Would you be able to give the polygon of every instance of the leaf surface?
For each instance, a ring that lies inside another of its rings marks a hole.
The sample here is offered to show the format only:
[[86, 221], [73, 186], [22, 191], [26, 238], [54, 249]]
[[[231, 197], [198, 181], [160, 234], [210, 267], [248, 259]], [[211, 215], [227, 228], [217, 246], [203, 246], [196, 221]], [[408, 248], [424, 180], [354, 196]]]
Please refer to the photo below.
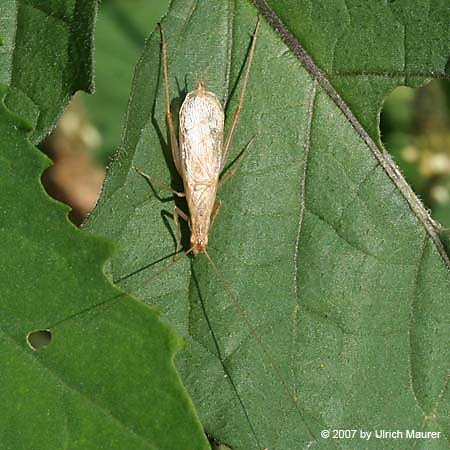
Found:
[[68, 102], [72, 94], [78, 90], [93, 91], [93, 33], [97, 4], [97, 0], [53, 0], [43, 2], [39, 0], [3, 0], [0, 4], [0, 37], [4, 44], [0, 48], [0, 83], [11, 86], [6, 102], [13, 110], [18, 111], [35, 126], [30, 139], [34, 142], [39, 142], [51, 129]]
[[[219, 2], [174, 1], [163, 24], [168, 41], [171, 102], [174, 113], [198, 79], [207, 79], [207, 87], [227, 103], [228, 128], [238, 100], [246, 56], [259, 11], [264, 15], [243, 111], [234, 139], [230, 162], [253, 136], [255, 140], [236, 176], [218, 191], [224, 204], [210, 235], [209, 254], [220, 272], [219, 276], [204, 255], [171, 263], [163, 260], [175, 250], [174, 227], [170, 217], [174, 201], [155, 184], [153, 188], [133, 169], [133, 165], [176, 189], [182, 189], [168, 147], [161, 68], [159, 32], [151, 36], [136, 70], [123, 140], [109, 172], [103, 196], [87, 227], [118, 240], [122, 249], [111, 261], [112, 276], [122, 287], [162, 310], [162, 317], [188, 341], [188, 348], [177, 356], [177, 363], [207, 432], [235, 450], [261, 449], [282, 450], [309, 448], [447, 448], [448, 412], [449, 312], [449, 263], [435, 225], [378, 142], [376, 119], [383, 96], [399, 82], [422, 83], [433, 71], [444, 75], [448, 58], [448, 35], [425, 40], [411, 39], [412, 50], [435, 56], [396, 66], [397, 44], [387, 45], [398, 22], [386, 8], [373, 11], [374, 19], [368, 21], [358, 7], [342, 31], [339, 17], [349, 15], [351, 2], [332, 3], [313, 9], [313, 3], [288, 1], [276, 2], [277, 11], [270, 10], [267, 3], [255, 0], [256, 6], [245, 1]], [[418, 441], [381, 439], [374, 441], [321, 439], [322, 429], [410, 429], [442, 432], [440, 439]], [[407, 20], [413, 21], [416, 14], [427, 21], [418, 32], [428, 28], [441, 29], [449, 18], [441, 3], [431, 4], [426, 20], [418, 3], [409, 2]], [[419, 70], [424, 76], [349, 76], [336, 77], [336, 72], [376, 70]], [[403, 44], [411, 45], [406, 33]], [[370, 51], [361, 42], [371, 43]]]
[[[102, 273], [102, 264], [113, 253], [114, 247], [110, 242], [78, 231], [67, 219], [68, 208], [48, 197], [39, 182], [42, 172], [48, 165], [48, 161], [27, 139], [28, 123], [7, 109], [2, 101], [0, 105], [0, 239], [2, 244], [0, 338], [0, 351], [2, 366], [0, 373], [0, 394], [3, 406], [0, 422], [1, 448], [19, 450], [42, 449], [54, 450], [69, 449], [77, 450], [120, 449], [173, 450], [181, 442], [185, 443], [183, 448], [193, 450], [209, 448], [193, 409], [173, 365], [174, 353], [181, 348], [181, 340], [160, 321], [156, 312], [144, 304], [124, 295], [110, 284]], [[49, 330], [52, 342], [46, 347], [34, 351], [28, 342], [29, 334], [38, 330]], [[99, 308], [93, 306], [106, 300], [119, 303], [107, 314], [98, 314]], [[2, 86], [1, 99], [6, 95]]]

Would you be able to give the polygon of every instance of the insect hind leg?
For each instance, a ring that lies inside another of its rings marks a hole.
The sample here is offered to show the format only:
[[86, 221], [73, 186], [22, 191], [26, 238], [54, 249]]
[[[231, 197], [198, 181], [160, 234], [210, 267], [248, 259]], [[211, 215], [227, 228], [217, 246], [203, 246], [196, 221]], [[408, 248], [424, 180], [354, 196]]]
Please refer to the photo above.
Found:
[[173, 219], [175, 223], [176, 229], [176, 254], [179, 254], [178, 253], [182, 247], [182, 237], [180, 224], [179, 219], [179, 217], [186, 221], [190, 228], [190, 219], [188, 215], [177, 206], [175, 204], [173, 214]]
[[211, 223], [210, 228], [213, 225], [215, 220], [219, 213], [222, 206], [222, 201], [220, 200], [216, 200], [214, 204], [211, 216]]
[[241, 153], [236, 160], [231, 163], [228, 167], [227, 170], [220, 179], [218, 185], [219, 188], [223, 185], [234, 176], [236, 172], [252, 144], [253, 144], [255, 137], [253, 137], [241, 152]]
[[135, 166], [133, 166], [134, 169], [151, 184], [155, 184], [159, 186], [165, 190], [169, 192], [171, 192], [178, 197], [185, 197], [185, 193], [176, 191], [161, 181], [156, 178], [145, 173], [141, 170]]

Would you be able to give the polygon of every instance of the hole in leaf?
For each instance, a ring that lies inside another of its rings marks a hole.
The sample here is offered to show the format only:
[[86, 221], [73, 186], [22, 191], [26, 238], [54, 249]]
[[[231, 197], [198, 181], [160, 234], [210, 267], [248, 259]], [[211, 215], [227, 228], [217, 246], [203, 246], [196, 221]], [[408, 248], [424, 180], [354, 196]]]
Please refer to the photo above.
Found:
[[414, 89], [406, 87], [400, 87], [394, 90], [385, 101], [381, 115], [380, 127], [384, 144], [396, 161], [405, 177], [416, 193], [431, 211], [434, 218], [446, 227], [450, 227], [450, 83], [446, 80], [435, 80], [424, 86]]
[[39, 350], [48, 346], [51, 342], [52, 337], [52, 333], [48, 330], [37, 330], [30, 332], [27, 336], [27, 342], [33, 350]]

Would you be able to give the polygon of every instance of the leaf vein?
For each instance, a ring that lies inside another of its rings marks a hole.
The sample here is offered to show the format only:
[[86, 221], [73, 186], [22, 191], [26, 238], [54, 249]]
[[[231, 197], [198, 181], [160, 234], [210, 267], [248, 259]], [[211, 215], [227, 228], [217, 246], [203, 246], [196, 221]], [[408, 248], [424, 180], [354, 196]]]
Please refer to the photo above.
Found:
[[397, 78], [414, 77], [444, 79], [450, 80], [450, 74], [433, 72], [434, 71], [426, 72], [402, 71], [369, 71], [363, 70], [359, 71], [358, 70], [354, 71], [339, 71], [331, 72], [327, 74], [330, 78], [359, 76], [364, 77], [374, 77]]
[[295, 304], [292, 313], [291, 348], [291, 353], [290, 362], [294, 396], [297, 397], [297, 384], [296, 382], [297, 376], [295, 368], [295, 361], [296, 351], [298, 318], [300, 307], [300, 289], [298, 275], [298, 261], [300, 237], [303, 223], [305, 208], [305, 202], [306, 180], [309, 154], [311, 145], [311, 132], [314, 108], [314, 103], [317, 91], [317, 81], [313, 80], [308, 103], [306, 130], [305, 135], [303, 165], [303, 172], [301, 176], [300, 191], [300, 208], [298, 218], [298, 223], [295, 241], [293, 264], [294, 272], [293, 287]]

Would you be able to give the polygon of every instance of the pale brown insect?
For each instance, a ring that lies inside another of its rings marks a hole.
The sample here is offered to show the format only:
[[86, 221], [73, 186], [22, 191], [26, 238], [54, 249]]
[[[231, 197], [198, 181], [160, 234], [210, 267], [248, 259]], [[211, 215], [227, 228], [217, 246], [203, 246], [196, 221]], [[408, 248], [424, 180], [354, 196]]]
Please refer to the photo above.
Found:
[[[216, 95], [205, 90], [205, 85], [201, 82], [197, 84], [196, 90], [188, 94], [181, 107], [179, 115], [179, 143], [172, 143], [172, 148], [175, 164], [182, 178], [187, 202], [190, 214], [191, 246], [194, 255], [206, 251], [211, 223], [218, 211], [220, 203], [215, 200], [220, 174], [223, 168], [227, 155], [223, 148], [224, 111]], [[176, 211], [179, 215], [183, 214], [180, 209]]]
[[[275, 371], [277, 377], [296, 409], [298, 409], [296, 398], [292, 394], [275, 360], [257, 332], [234, 294], [207, 252], [209, 232], [222, 204], [216, 200], [217, 189], [234, 175], [238, 167], [253, 141], [250, 140], [235, 163], [233, 168], [221, 177], [228, 157], [232, 141], [241, 113], [255, 51], [260, 22], [258, 19], [253, 35], [239, 100], [228, 134], [224, 140], [224, 126], [225, 116], [223, 107], [215, 94], [206, 90], [204, 82], [197, 83], [195, 90], [187, 94], [179, 112], [179, 136], [177, 140], [170, 104], [169, 79], [167, 57], [167, 45], [164, 33], [161, 27], [166, 117], [173, 160], [176, 168], [183, 182], [184, 192], [177, 192], [136, 168], [138, 172], [150, 182], [161, 185], [180, 197], [186, 197], [189, 212], [189, 216], [177, 206], [174, 207], [174, 219], [177, 230], [177, 246], [180, 247], [181, 235], [179, 224], [179, 216], [188, 222], [190, 229], [190, 248], [182, 255], [204, 253], [221, 281], [252, 335]], [[169, 269], [175, 263], [175, 259], [144, 282], [147, 283]]]
[[[226, 163], [234, 133], [242, 110], [245, 93], [253, 60], [260, 21], [258, 20], [253, 36], [238, 106], [235, 112], [229, 133], [224, 142], [224, 125], [225, 117], [224, 110], [218, 98], [214, 93], [207, 91], [203, 82], [198, 82], [195, 90], [188, 93], [179, 111], [179, 137], [177, 141], [170, 105], [169, 82], [167, 58], [167, 44], [163, 30], [161, 30], [165, 92], [166, 116], [169, 131], [172, 154], [175, 166], [182, 179], [185, 192], [182, 193], [169, 189], [178, 196], [186, 198], [190, 216], [175, 205], [174, 212], [174, 219], [177, 229], [177, 241], [179, 247], [181, 239], [179, 222], [178, 218], [182, 217], [189, 225], [191, 231], [189, 252], [194, 254], [207, 253], [208, 238], [211, 226], [221, 207], [221, 202], [216, 200], [217, 187], [233, 176], [243, 157], [253, 141], [249, 142], [236, 162], [234, 168], [221, 178], [220, 177]], [[136, 170], [151, 182], [162, 184], [137, 168]]]

